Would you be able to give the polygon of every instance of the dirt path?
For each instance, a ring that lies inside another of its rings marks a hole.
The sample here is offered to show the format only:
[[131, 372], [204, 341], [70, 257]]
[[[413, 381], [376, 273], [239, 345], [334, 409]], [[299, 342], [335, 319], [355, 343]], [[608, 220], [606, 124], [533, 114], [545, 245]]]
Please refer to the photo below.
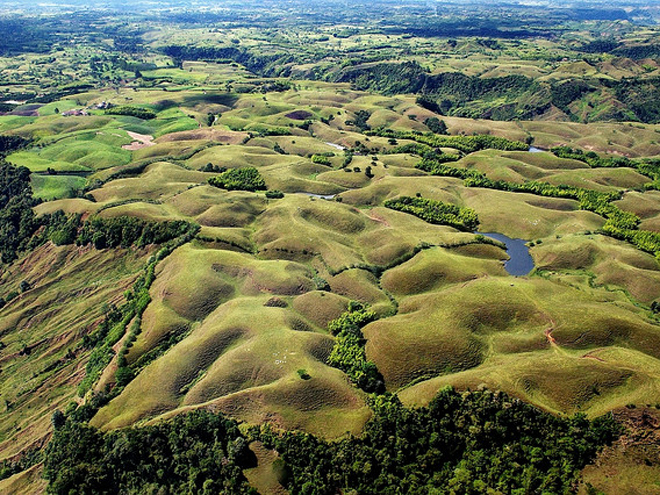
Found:
[[598, 356], [594, 355], [594, 353], [598, 350], [594, 350], [587, 353], [580, 357], [585, 358], [587, 358], [594, 359], [600, 362], [604, 362], [606, 361], [602, 358]]
[[373, 213], [373, 210], [369, 210], [369, 213], [365, 213], [366, 216], [372, 220], [382, 224], [386, 227], [390, 227], [390, 225], [388, 221], [379, 215], [375, 213]]
[[144, 135], [136, 133], [130, 131], [126, 131], [129, 136], [134, 140], [132, 143], [122, 146], [122, 148], [128, 150], [132, 151], [156, 145], [153, 141], [154, 137], [150, 135]]

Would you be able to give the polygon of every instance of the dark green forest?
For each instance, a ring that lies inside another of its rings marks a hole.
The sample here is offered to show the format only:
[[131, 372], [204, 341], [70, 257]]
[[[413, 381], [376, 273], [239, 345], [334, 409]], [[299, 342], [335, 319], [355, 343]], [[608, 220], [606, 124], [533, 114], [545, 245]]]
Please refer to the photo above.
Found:
[[54, 436], [45, 453], [45, 475], [50, 482], [49, 493], [255, 493], [247, 484], [241, 470], [254, 464], [255, 460], [248, 447], [250, 441], [259, 440], [280, 455], [273, 465], [279, 480], [294, 495], [349, 493], [379, 494], [398, 493], [414, 494], [447, 493], [480, 494], [490, 489], [513, 494], [540, 493], [568, 493], [573, 490], [579, 470], [592, 460], [599, 450], [618, 436], [619, 427], [609, 415], [590, 421], [585, 416], [555, 417], [502, 393], [487, 390], [461, 393], [445, 387], [427, 407], [415, 409], [405, 408], [394, 395], [373, 395], [369, 401], [374, 414], [361, 436], [330, 442], [306, 433], [276, 431], [269, 425], [251, 427], [243, 434], [235, 421], [201, 410], [179, 416], [152, 426], [130, 428], [103, 434], [94, 428], [57, 413], [53, 418], [56, 428]]

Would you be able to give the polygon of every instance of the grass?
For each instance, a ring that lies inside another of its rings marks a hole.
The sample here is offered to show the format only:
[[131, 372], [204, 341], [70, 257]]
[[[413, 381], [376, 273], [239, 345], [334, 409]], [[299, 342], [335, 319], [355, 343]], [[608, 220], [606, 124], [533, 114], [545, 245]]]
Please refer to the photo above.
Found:
[[64, 198], [69, 198], [73, 190], [81, 190], [87, 182], [85, 178], [74, 176], [57, 176], [39, 175], [33, 174], [31, 177], [31, 183], [35, 197], [48, 201]]
[[499, 260], [506, 255], [502, 250], [489, 245], [485, 250], [490, 258], [478, 258], [457, 253], [453, 250], [437, 248], [423, 251], [409, 261], [385, 273], [382, 279], [382, 286], [396, 296], [408, 296], [441, 289], [454, 284], [462, 283], [486, 276], [504, 276], [503, 268]]
[[[123, 291], [130, 286], [149, 253], [145, 250], [137, 252], [113, 251], [80, 251], [74, 247], [58, 247], [48, 244], [39, 248], [24, 259], [20, 269], [12, 266], [0, 276], [0, 292], [4, 295], [17, 288], [18, 281], [27, 280], [33, 287], [1, 310], [0, 326], [3, 333], [3, 369], [7, 371], [0, 378], [3, 413], [0, 422], [0, 455], [4, 458], [15, 455], [23, 449], [41, 442], [51, 433], [50, 415], [55, 408], [65, 409], [68, 402], [74, 398], [77, 381], [81, 379], [80, 373], [89, 352], [79, 347], [80, 336], [99, 322], [105, 305], [122, 301]], [[27, 318], [32, 322], [20, 332], [11, 331]], [[19, 354], [26, 347], [30, 353]]]
[[[250, 423], [270, 422], [282, 428], [300, 429], [331, 438], [360, 433], [370, 414], [364, 394], [352, 386], [343, 372], [325, 365], [335, 342], [326, 329], [329, 322], [345, 312], [351, 299], [370, 304], [381, 318], [363, 328], [368, 359], [376, 363], [390, 392], [396, 392], [406, 404], [426, 404], [443, 385], [498, 388], [553, 412], [599, 414], [632, 402], [660, 401], [660, 339], [647, 305], [660, 298], [658, 261], [620, 241], [593, 234], [604, 224], [601, 217], [578, 209], [577, 201], [467, 187], [458, 179], [429, 176], [414, 167], [420, 157], [386, 152], [394, 147], [386, 138], [367, 137], [346, 123], [360, 110], [371, 111], [370, 125], [425, 132], [424, 119], [435, 114], [418, 106], [411, 95], [388, 97], [357, 92], [342, 84], [300, 81], [300, 89], [267, 94], [217, 91], [230, 77], [247, 86], [243, 69], [223, 64], [186, 63], [184, 71], [172, 68], [147, 73], [147, 78], [174, 78], [167, 90], [140, 88], [80, 95], [89, 105], [107, 99], [118, 105], [148, 106], [158, 114], [151, 122], [125, 116], [29, 117], [0, 116], [0, 131], [35, 137], [37, 146], [11, 155], [8, 160], [35, 170], [86, 171], [90, 182], [144, 163], [142, 172], [108, 181], [90, 191], [96, 201], [65, 197], [67, 187], [82, 185], [83, 177], [33, 174], [36, 195], [49, 200], [35, 207], [37, 215], [63, 211], [112, 217], [126, 215], [153, 220], [182, 219], [202, 225], [197, 239], [177, 249], [159, 265], [139, 334], [127, 357], [129, 364], [150, 362], [124, 390], [97, 414], [92, 423], [107, 429], [151, 422], [194, 408], [213, 408]], [[0, 395], [0, 455], [9, 456], [47, 436], [53, 407], [65, 409], [81, 377], [87, 351], [66, 354], [99, 319], [103, 302], [118, 302], [149, 252], [123, 253], [46, 246], [0, 274], [0, 298], [26, 279], [35, 287], [0, 310], [2, 341]], [[603, 190], [628, 190], [616, 205], [641, 216], [643, 228], [660, 228], [660, 193], [631, 191], [649, 181], [629, 169], [587, 169], [582, 162], [557, 158], [550, 153], [484, 151], [467, 155], [456, 163], [510, 181], [541, 180]], [[505, 122], [443, 117], [452, 135], [482, 133], [518, 140], [533, 136], [535, 145], [546, 148], [561, 144], [634, 156], [660, 154], [653, 127], [611, 123], [583, 124], [547, 121]], [[419, 196], [476, 210], [482, 229], [532, 241], [537, 273], [525, 278], [509, 277], [502, 267], [503, 249], [478, 242], [475, 235], [382, 207], [384, 202], [400, 196]], [[198, 171], [209, 163], [226, 168], [256, 167], [270, 188], [285, 192], [283, 199], [268, 200], [262, 192], [225, 191], [206, 184], [214, 174]], [[457, 69], [489, 74], [549, 72], [535, 60], [496, 67], [491, 60], [429, 60], [431, 70]], [[345, 153], [327, 143], [353, 148], [359, 142], [372, 149], [368, 155], [355, 154], [348, 173], [340, 169]], [[121, 148], [132, 141], [126, 130], [154, 136], [156, 145], [131, 152]], [[248, 129], [285, 127], [292, 135], [247, 138]], [[307, 111], [315, 121], [304, 131], [288, 114]], [[329, 166], [312, 163], [311, 155], [332, 152]], [[255, 478], [268, 478], [268, 453], [258, 454], [266, 462]], [[341, 201], [316, 199], [303, 193], [334, 195]], [[205, 125], [208, 111], [221, 116], [210, 128]], [[28, 357], [19, 354], [25, 344], [35, 349]], [[276, 296], [280, 305], [266, 304]]]
[[[331, 436], [342, 434], [351, 423], [359, 427], [365, 419], [365, 405], [359, 394], [346, 383], [340, 372], [331, 369], [307, 352], [299, 352], [312, 344], [330, 338], [316, 333], [296, 331], [288, 327], [285, 309], [264, 307], [265, 297], [239, 297], [221, 306], [215, 311], [183, 341], [147, 368], [115, 399], [94, 418], [93, 423], [108, 428], [130, 423], [179, 407], [186, 408], [213, 402], [217, 407], [252, 422], [270, 412], [274, 412], [273, 420], [289, 427], [301, 427]], [[346, 413], [348, 422], [339, 429], [327, 423], [328, 417]], [[295, 370], [305, 368], [312, 378], [302, 381]]]
[[[450, 305], [440, 292], [437, 296], [415, 296], [400, 307], [403, 319], [411, 309], [417, 312], [446, 311], [469, 314], [468, 319], [454, 315], [437, 319], [449, 326], [457, 319], [490, 349], [479, 366], [459, 373], [452, 371], [405, 389], [399, 394], [406, 403], [422, 403], [446, 383], [462, 388], [484, 385], [510, 392], [551, 411], [569, 413], [581, 411], [596, 415], [638, 400], [654, 401], [660, 391], [656, 385], [658, 343], [654, 340], [656, 333], [640, 311], [625, 301], [625, 296], [594, 289], [586, 293], [582, 290], [560, 287], [557, 283], [536, 279], [510, 284], [487, 279], [456, 288], [453, 292], [463, 303]], [[366, 347], [385, 376], [388, 361], [380, 356], [388, 346], [393, 346], [409, 360], [415, 353], [406, 353], [407, 345], [398, 341], [398, 333], [388, 332], [390, 336], [386, 341], [381, 329], [372, 328], [373, 324], [365, 329], [365, 335], [375, 340]], [[392, 387], [401, 386], [406, 375], [392, 365]], [[613, 302], [606, 316], [598, 309], [604, 297]], [[498, 297], [498, 304], [485, 304], [484, 297]], [[550, 344], [544, 336], [549, 331], [557, 344]], [[422, 358], [426, 361], [429, 351], [423, 351]], [[485, 283], [489, 291], [479, 290]], [[455, 339], [445, 345], [456, 345]]]
[[534, 248], [533, 252], [538, 268], [554, 273], [558, 278], [563, 273], [571, 273], [575, 271], [583, 271], [588, 273], [592, 284], [610, 287], [614, 290], [621, 288], [628, 292], [634, 299], [648, 304], [660, 296], [660, 272], [657, 262], [649, 255], [602, 236], [591, 236], [575, 235], [550, 240]]

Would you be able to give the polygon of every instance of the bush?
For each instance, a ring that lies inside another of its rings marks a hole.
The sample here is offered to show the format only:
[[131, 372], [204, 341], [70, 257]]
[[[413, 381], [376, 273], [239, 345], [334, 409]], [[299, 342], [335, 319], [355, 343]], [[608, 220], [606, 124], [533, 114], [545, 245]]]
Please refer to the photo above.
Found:
[[326, 166], [330, 166], [332, 164], [331, 163], [327, 157], [323, 155], [317, 154], [313, 154], [310, 160], [314, 163]]
[[280, 199], [284, 197], [284, 193], [278, 190], [270, 190], [265, 193], [266, 198], [271, 199]]
[[306, 380], [312, 379], [311, 378], [311, 377], [307, 372], [305, 369], [299, 369], [298, 368], [297, 373], [301, 379]]
[[433, 133], [443, 135], [447, 135], [447, 127], [444, 121], [440, 120], [436, 117], [430, 117], [425, 120], [424, 123]]

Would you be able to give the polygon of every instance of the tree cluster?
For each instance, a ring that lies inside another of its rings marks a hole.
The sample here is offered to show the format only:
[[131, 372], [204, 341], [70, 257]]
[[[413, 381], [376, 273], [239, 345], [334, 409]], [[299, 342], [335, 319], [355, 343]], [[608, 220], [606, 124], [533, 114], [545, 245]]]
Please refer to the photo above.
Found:
[[439, 201], [417, 197], [404, 196], [391, 200], [384, 202], [385, 207], [414, 215], [429, 223], [443, 225], [448, 225], [460, 230], [471, 231], [476, 230], [479, 224], [478, 218], [476, 212], [470, 208], [457, 206]]
[[100, 249], [120, 247], [125, 248], [132, 246], [142, 247], [151, 244], [161, 244], [185, 234], [196, 228], [186, 221], [174, 221], [154, 222], [142, 220], [134, 217], [123, 216], [112, 218], [105, 218], [96, 216], [84, 223], [76, 239], [76, 244], [81, 245], [93, 244], [96, 249]]
[[365, 134], [396, 139], [408, 139], [434, 148], [445, 147], [453, 148], [465, 153], [470, 153], [487, 149], [493, 149], [505, 151], [527, 151], [530, 147], [526, 144], [518, 141], [514, 141], [499, 137], [488, 135], [456, 136], [444, 136], [431, 133], [423, 133], [416, 131], [397, 131], [390, 129], [380, 128], [366, 132]]
[[231, 190], [239, 190], [250, 191], [265, 190], [266, 186], [265, 182], [258, 170], [253, 167], [243, 167], [245, 168], [230, 169], [215, 177], [208, 179], [209, 184], [216, 187]]
[[44, 475], [49, 481], [48, 492], [56, 494], [65, 493], [96, 494], [141, 493], [257, 494], [249, 485], [241, 469], [247, 466], [251, 460], [246, 441], [235, 421], [202, 410], [198, 410], [155, 425], [104, 433], [90, 426], [68, 420], [56, 430], [52, 440], [46, 449]]
[[347, 311], [327, 325], [329, 330], [336, 338], [335, 345], [328, 359], [328, 364], [345, 372], [356, 386], [368, 392], [382, 393], [384, 389], [384, 382], [374, 362], [366, 360], [365, 343], [361, 328], [370, 322], [376, 319], [376, 314], [359, 303], [351, 302]]
[[113, 107], [106, 110], [105, 113], [109, 115], [119, 115], [135, 117], [144, 120], [148, 120], [155, 119], [157, 115], [153, 110], [147, 108], [130, 106], [116, 106], [118, 107]]

